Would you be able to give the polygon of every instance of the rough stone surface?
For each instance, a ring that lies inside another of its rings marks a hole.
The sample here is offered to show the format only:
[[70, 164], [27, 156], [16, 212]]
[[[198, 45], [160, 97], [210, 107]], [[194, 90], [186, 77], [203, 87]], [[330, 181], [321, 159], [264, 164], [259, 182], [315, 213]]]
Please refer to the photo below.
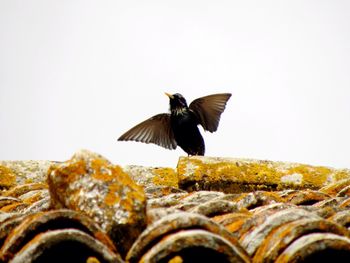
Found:
[[15, 185], [16, 183], [16, 176], [13, 171], [9, 168], [5, 166], [0, 164], [0, 190], [9, 188]]
[[295, 208], [287, 209], [277, 212], [270, 216], [261, 224], [250, 230], [240, 239], [242, 245], [246, 250], [250, 256], [253, 256], [261, 244], [265, 239], [267, 235], [268, 235], [277, 228], [286, 223], [300, 219], [304, 218], [321, 219], [316, 215], [312, 214], [304, 210]]
[[190, 157], [180, 157], [177, 167], [180, 188], [191, 191], [206, 190], [218, 190], [232, 193], [245, 191], [248, 192], [254, 190], [275, 190], [289, 188], [299, 189], [304, 188], [308, 188], [317, 189], [343, 179], [350, 179], [350, 169], [336, 169], [320, 166], [314, 166], [302, 164], [255, 160], [247, 159], [224, 158], [195, 156]]
[[[344, 170], [298, 164], [254, 160], [202, 157], [180, 157], [177, 169], [133, 166], [120, 167], [112, 164], [102, 156], [82, 150], [65, 163], [28, 161], [0, 162], [0, 262], [32, 262], [40, 258], [52, 263], [52, 255], [61, 262], [71, 262], [77, 259], [88, 263], [109, 262], [124, 262], [120, 255], [130, 262], [215, 262], [238, 262], [297, 262], [301, 259], [316, 262], [330, 261], [337, 262], [349, 258], [350, 217], [349, 170]], [[77, 255], [61, 251], [76, 251]]]
[[181, 232], [187, 229], [199, 229], [207, 231], [207, 232], [216, 234], [222, 237], [234, 246], [236, 252], [244, 258], [248, 258], [246, 252], [241, 247], [238, 242], [229, 231], [205, 217], [194, 213], [182, 212], [178, 212], [176, 213], [170, 214], [149, 225], [144, 232], [140, 235], [127, 255], [127, 260], [131, 262], [138, 262], [144, 253], [146, 253], [156, 242], [161, 243], [164, 238], [176, 232]]
[[303, 218], [283, 225], [278, 228], [264, 239], [262, 244], [257, 251], [253, 260], [255, 262], [263, 262], [270, 263], [274, 262], [281, 253], [293, 242], [304, 235], [311, 233], [317, 233], [321, 232], [326, 233], [331, 233], [339, 235], [348, 236], [349, 232], [343, 227], [330, 221], [323, 219], [319, 219]]
[[350, 240], [349, 238], [329, 233], [315, 233], [306, 235], [298, 239], [294, 242], [277, 258], [276, 263], [295, 262], [347, 262], [350, 257]]
[[7, 238], [5, 243], [2, 247], [0, 253], [0, 258], [7, 261], [20, 250], [26, 243], [29, 237], [33, 237], [48, 230], [67, 229], [73, 228], [87, 233], [105, 245], [111, 252], [116, 253], [116, 249], [108, 237], [101, 230], [93, 220], [83, 214], [70, 210], [63, 210], [56, 210], [29, 215], [23, 220], [14, 226]]
[[113, 165], [107, 160], [101, 156], [87, 151], [82, 151], [75, 154], [69, 161], [52, 166], [49, 171], [48, 180], [51, 198], [53, 207], [58, 208], [67, 208], [85, 213], [98, 223], [104, 231], [108, 233], [116, 244], [122, 255], [125, 254], [134, 241], [146, 225], [146, 197], [142, 188], [133, 182], [133, 181], [119, 166]]
[[122, 168], [137, 184], [142, 185], [147, 187], [156, 186], [161, 186], [178, 187], [178, 181], [177, 174], [174, 169], [170, 168], [154, 167], [147, 167], [141, 166], [129, 165]]
[[0, 161], [0, 188], [7, 188], [11, 186], [17, 185], [21, 185], [29, 183], [41, 183], [46, 181], [47, 173], [48, 169], [52, 164], [56, 164], [58, 162], [46, 161], [35, 161], [29, 160], [31, 161]]
[[149, 250], [141, 259], [140, 262], [163, 262], [167, 260], [171, 260], [173, 254], [179, 255], [182, 258], [187, 262], [228, 262], [237, 263], [250, 262], [250, 258], [245, 255], [241, 255], [237, 249], [225, 239], [218, 235], [202, 230], [188, 230], [173, 234], [166, 237], [160, 242]]

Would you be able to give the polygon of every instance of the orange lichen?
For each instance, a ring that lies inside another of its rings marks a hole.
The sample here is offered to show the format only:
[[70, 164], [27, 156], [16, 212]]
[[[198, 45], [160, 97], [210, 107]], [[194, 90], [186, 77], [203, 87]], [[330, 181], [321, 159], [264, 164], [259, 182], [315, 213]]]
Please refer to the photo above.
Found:
[[181, 257], [177, 255], [177, 256], [174, 257], [169, 260], [168, 263], [182, 263], [183, 261], [183, 259]]
[[322, 192], [333, 196], [334, 196], [345, 187], [349, 185], [350, 185], [350, 180], [348, 177], [347, 179], [343, 179], [334, 183], [327, 185], [319, 190]]
[[99, 170], [103, 167], [107, 167], [111, 165], [106, 159], [100, 158], [95, 158], [97, 159], [92, 159], [90, 163], [91, 168], [97, 172], [102, 172], [103, 174], [103, 171]]
[[112, 181], [113, 179], [113, 178], [110, 174], [104, 173], [94, 173], [90, 175], [92, 176], [91, 177], [100, 181], [106, 181], [104, 182]]
[[111, 251], [116, 252], [117, 252], [117, 250], [112, 241], [106, 234], [106, 233], [99, 231], [98, 231], [94, 233], [94, 237], [100, 241], [108, 247]]
[[[47, 180], [49, 187], [52, 200], [56, 200], [52, 204], [56, 208], [60, 208], [65, 207], [65, 203], [62, 198], [65, 194], [68, 185], [77, 180], [78, 178], [87, 174], [86, 165], [85, 160], [79, 160], [77, 161], [69, 161], [64, 164], [52, 165], [48, 170], [48, 180]], [[77, 193], [80, 189], [75, 190]], [[55, 178], [59, 178], [58, 180]]]
[[347, 199], [339, 205], [341, 206], [339, 207], [345, 208], [349, 208], [350, 206], [350, 198], [348, 199]]
[[238, 220], [225, 226], [225, 227], [229, 232], [234, 233], [240, 230], [238, 229], [241, 229], [242, 225], [245, 223], [246, 219], [238, 219]]
[[115, 204], [120, 201], [120, 199], [118, 195], [116, 195], [116, 193], [120, 187], [119, 185], [114, 184], [110, 184], [108, 187], [108, 192], [106, 196], [104, 201], [105, 203], [106, 204], [110, 206]]
[[79, 176], [83, 175], [87, 173], [86, 168], [86, 164], [84, 160], [81, 160], [77, 161], [73, 161], [75, 162], [70, 161], [69, 160], [68, 165], [53, 165], [49, 168], [48, 173], [49, 174], [55, 173], [55, 175], [62, 177], [60, 178], [65, 178], [64, 183], [74, 182], [73, 181]]
[[28, 205], [20, 202], [16, 202], [14, 203], [13, 203], [9, 205], [5, 206], [0, 209], [0, 211], [5, 212], [14, 212], [20, 208], [23, 208], [27, 206]]
[[90, 163], [91, 169], [92, 167], [93, 172], [91, 176], [96, 179], [99, 180], [108, 182], [114, 179], [114, 177], [112, 173], [112, 166], [107, 160], [103, 159], [92, 159]]
[[17, 197], [30, 191], [36, 190], [47, 189], [48, 187], [46, 183], [32, 183], [30, 184], [18, 185], [3, 193], [2, 195], [4, 196], [8, 196]]
[[28, 204], [32, 204], [42, 199], [42, 195], [39, 191], [39, 193], [37, 193], [30, 197], [23, 200], [23, 203]]

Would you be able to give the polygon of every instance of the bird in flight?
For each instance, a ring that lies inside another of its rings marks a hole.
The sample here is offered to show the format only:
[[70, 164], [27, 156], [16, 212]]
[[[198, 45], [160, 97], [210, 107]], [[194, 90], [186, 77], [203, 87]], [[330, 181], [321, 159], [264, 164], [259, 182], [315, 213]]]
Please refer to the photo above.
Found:
[[206, 131], [213, 132], [217, 130], [222, 112], [224, 111], [227, 102], [232, 95], [229, 93], [214, 94], [198, 98], [191, 102], [189, 106], [183, 96], [178, 93], [172, 95], [165, 93], [170, 99], [170, 113], [164, 113], [158, 114], [140, 123], [129, 130], [119, 137], [118, 141], [134, 141], [146, 143], [152, 143], [168, 149], [175, 149], [179, 146], [189, 155], [204, 155], [205, 151], [205, 144], [202, 136], [197, 126], [201, 125]]

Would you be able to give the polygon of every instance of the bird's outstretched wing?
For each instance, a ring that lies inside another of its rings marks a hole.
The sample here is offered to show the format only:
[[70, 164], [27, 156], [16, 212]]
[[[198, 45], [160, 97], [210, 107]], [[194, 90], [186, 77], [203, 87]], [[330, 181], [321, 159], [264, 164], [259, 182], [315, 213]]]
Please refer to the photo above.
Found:
[[152, 117], [140, 123], [134, 127], [129, 130], [117, 139], [120, 141], [134, 141], [146, 143], [153, 143], [168, 149], [175, 149], [177, 146], [171, 127], [170, 120], [170, 114], [165, 113], [163, 114], [159, 114]]
[[220, 94], [216, 94], [210, 95], [196, 99], [188, 106], [194, 112], [197, 117], [199, 122], [205, 130], [212, 132], [216, 131], [218, 127], [221, 115], [225, 108], [227, 102], [232, 95], [229, 93], [224, 93]]

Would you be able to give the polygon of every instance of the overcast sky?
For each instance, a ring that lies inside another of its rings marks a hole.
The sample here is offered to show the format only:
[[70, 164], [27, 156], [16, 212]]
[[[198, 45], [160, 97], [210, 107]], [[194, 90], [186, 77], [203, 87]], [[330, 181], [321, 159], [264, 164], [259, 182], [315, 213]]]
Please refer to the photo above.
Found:
[[62, 1], [36, 0], [30, 1], [0, 0], [0, 160], [42, 159], [63, 161], [70, 158], [75, 151], [84, 148], [101, 154], [113, 162], [121, 165], [132, 164], [175, 167], [179, 156], [186, 155], [180, 147], [172, 151], [150, 144], [116, 141], [120, 135], [138, 123], [156, 114], [169, 111], [169, 102], [164, 92], [183, 94], [189, 102], [198, 97], [214, 93], [231, 92], [232, 96], [222, 117], [217, 133], [202, 132], [207, 146], [205, 155], [287, 161], [350, 168], [350, 1], [329, 0], [257, 1], [207, 1], [203, 0], [151, 1], [102, 1], [70, 0]]

